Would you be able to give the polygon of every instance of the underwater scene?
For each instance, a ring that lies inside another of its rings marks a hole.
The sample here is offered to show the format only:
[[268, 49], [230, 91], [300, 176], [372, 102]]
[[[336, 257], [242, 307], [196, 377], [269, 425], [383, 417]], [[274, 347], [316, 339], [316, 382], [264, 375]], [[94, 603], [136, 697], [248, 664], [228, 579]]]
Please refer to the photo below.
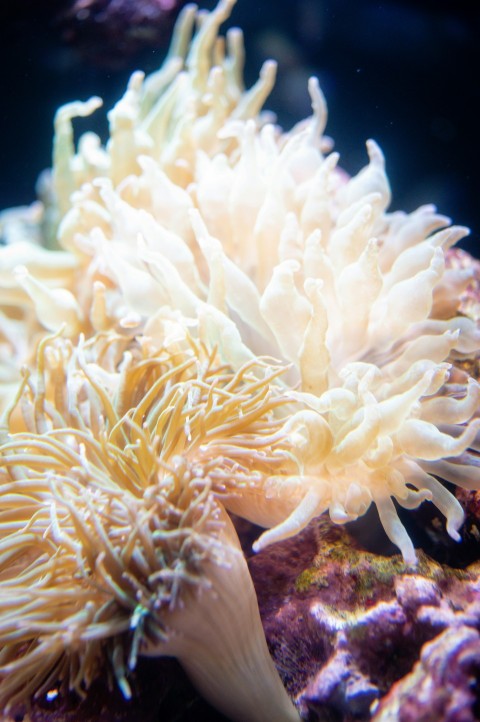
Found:
[[208, 0], [194, 4], [179, 0], [19, 0], [0, 9], [2, 76], [0, 163], [0, 718], [1, 722], [472, 722], [480, 720], [480, 278], [478, 124], [480, 11], [469, 4], [446, 2], [322, 0]]

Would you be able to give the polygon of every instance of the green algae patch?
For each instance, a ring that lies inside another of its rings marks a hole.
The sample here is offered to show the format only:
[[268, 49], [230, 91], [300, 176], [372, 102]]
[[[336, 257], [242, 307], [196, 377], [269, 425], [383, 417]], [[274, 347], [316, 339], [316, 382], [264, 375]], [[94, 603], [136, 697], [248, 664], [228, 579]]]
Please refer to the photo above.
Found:
[[453, 590], [458, 583], [471, 580], [474, 576], [471, 571], [456, 569], [439, 563], [432, 559], [421, 550], [417, 550], [418, 562], [416, 566], [406, 565], [401, 555], [383, 556], [360, 549], [345, 529], [331, 526], [325, 519], [319, 519], [317, 527], [317, 553], [312, 563], [298, 574], [294, 586], [297, 593], [313, 595], [326, 606], [331, 605], [338, 611], [345, 610], [354, 614], [369, 608], [380, 601], [387, 601], [395, 597], [395, 582], [400, 577], [413, 574], [434, 582], [443, 590]]
[[313, 587], [320, 588], [324, 588], [328, 587], [328, 580], [320, 570], [314, 567], [310, 567], [302, 572], [297, 578], [295, 582], [295, 590], [298, 592], [306, 592]]

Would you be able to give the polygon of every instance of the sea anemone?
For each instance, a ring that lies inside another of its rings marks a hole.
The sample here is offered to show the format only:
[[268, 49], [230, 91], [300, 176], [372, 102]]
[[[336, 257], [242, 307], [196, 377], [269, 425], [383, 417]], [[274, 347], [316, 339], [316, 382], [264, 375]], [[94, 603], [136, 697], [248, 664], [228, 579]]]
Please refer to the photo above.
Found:
[[[200, 341], [217, 345], [223, 359], [235, 369], [258, 356], [268, 355], [291, 366], [285, 378], [292, 403], [287, 427], [298, 468], [259, 484], [243, 483], [228, 508], [267, 527], [281, 525], [263, 536], [256, 548], [291, 534], [328, 508], [333, 521], [342, 523], [359, 517], [374, 501], [386, 532], [409, 563], [415, 562], [414, 548], [397, 516], [392, 498], [410, 509], [429, 498], [446, 514], [448, 531], [455, 540], [463, 517], [459, 505], [436, 478], [475, 488], [479, 480], [473, 449], [477, 446], [478, 383], [450, 365], [480, 351], [480, 334], [473, 320], [457, 315], [460, 295], [472, 278], [470, 270], [445, 267], [445, 254], [468, 230], [453, 226], [430, 205], [409, 213], [388, 213], [390, 191], [382, 152], [374, 141], [368, 141], [369, 164], [351, 179], [337, 167], [338, 157], [322, 134], [327, 120], [326, 104], [316, 79], [310, 79], [313, 116], [286, 134], [257, 113], [273, 79], [274, 66], [267, 63], [257, 86], [243, 95], [240, 75], [241, 39], [237, 30], [227, 34], [227, 55], [217, 33], [233, 2], [222, 2], [203, 21], [187, 53], [194, 10], [186, 8], [164, 69], [146, 79], [135, 73], [126, 94], [110, 114], [111, 139], [104, 149], [92, 135], [82, 136], [76, 153], [72, 141], [71, 117], [92, 112], [98, 100], [68, 105], [57, 113], [54, 176], [57, 191], [58, 243], [73, 254], [84, 271], [82, 283], [53, 324], [85, 329], [128, 328], [142, 334], [159, 308], [175, 309]], [[34, 300], [33, 278], [18, 271], [19, 282]]]
[[[0, 448], [0, 646], [0, 703], [9, 708], [33, 694], [40, 695], [59, 683], [82, 696], [99, 673], [105, 659], [111, 660], [111, 671], [126, 698], [131, 696], [129, 680], [139, 654], [176, 656], [203, 695], [233, 720], [298, 720], [297, 714], [282, 685], [267, 649], [252, 583], [233, 525], [211, 490], [225, 475], [245, 476], [255, 451], [244, 461], [249, 435], [256, 439], [261, 466], [273, 462], [272, 431], [279, 425], [269, 417], [277, 401], [269, 399], [269, 375], [261, 385], [248, 368], [233, 374], [194, 344], [184, 353], [163, 350], [142, 359], [142, 349], [133, 341], [124, 353], [120, 372], [108, 371], [125, 341], [112, 336], [74, 347], [62, 338], [45, 339], [39, 346], [36, 379], [25, 378], [20, 400], [27, 430], [10, 433]], [[208, 450], [219, 445], [226, 456]]]
[[[436, 477], [470, 488], [477, 488], [480, 481], [475, 454], [468, 449], [478, 450], [478, 422], [475, 418], [480, 397], [479, 383], [454, 367], [451, 363], [480, 351], [480, 334], [473, 320], [457, 316], [460, 293], [472, 278], [468, 271], [445, 270], [445, 251], [466, 233], [464, 228], [441, 228], [449, 222], [428, 206], [409, 215], [384, 211], [390, 199], [383, 157], [373, 140], [368, 143], [370, 163], [357, 177], [339, 182], [334, 168], [338, 158], [332, 154], [324, 159], [308, 145], [316, 122], [312, 122], [303, 132], [274, 147], [265, 129], [257, 135], [247, 122], [242, 139], [248, 146], [252, 177], [265, 178], [263, 202], [256, 188], [249, 196], [245, 185], [244, 201], [253, 213], [248, 224], [243, 213], [242, 246], [232, 240], [233, 213], [223, 235], [216, 225], [219, 241], [208, 233], [210, 217], [201, 201], [192, 218], [197, 240], [210, 268], [209, 297], [248, 327], [241, 337], [250, 339], [257, 352], [268, 353], [291, 363], [290, 384], [299, 386], [292, 395], [303, 408], [289, 422], [293, 449], [298, 448], [298, 475], [290, 481], [269, 479], [264, 490], [252, 487], [235, 506], [235, 511], [267, 527], [279, 522], [281, 504], [288, 519], [262, 537], [256, 549], [295, 533], [327, 508], [336, 523], [357, 519], [374, 501], [385, 529], [408, 563], [415, 563], [414, 548], [399, 520], [392, 499], [409, 509], [430, 498], [446, 516], [449, 534], [457, 540], [463, 514], [454, 496], [446, 491]], [[256, 283], [248, 298], [250, 318], [238, 308], [238, 276], [248, 274]], [[241, 161], [231, 169], [231, 187], [224, 181], [222, 205], [228, 213], [236, 176], [244, 172]], [[261, 229], [268, 219], [268, 233]], [[308, 153], [309, 163], [300, 163]]]
[[[74, 582], [91, 594], [110, 589], [109, 608], [130, 648], [113, 671], [125, 691], [124, 661], [149, 652], [177, 654], [208, 697], [225, 710], [217, 679], [206, 682], [194, 607], [211, 619], [203, 604], [220, 589], [228, 619], [233, 599], [224, 589], [224, 570], [244, 569], [224, 508], [269, 528], [254, 548], [293, 535], [326, 509], [337, 524], [357, 518], [374, 502], [386, 532], [409, 564], [415, 563], [414, 547], [398, 517], [394, 502], [411, 509], [428, 498], [446, 515], [448, 533], [457, 540], [464, 513], [441, 479], [468, 488], [479, 488], [479, 383], [459, 367], [480, 351], [480, 333], [473, 320], [458, 314], [460, 296], [471, 280], [471, 271], [444, 265], [449, 249], [468, 232], [426, 205], [411, 213], [389, 212], [390, 192], [382, 151], [373, 140], [366, 143], [370, 163], [352, 179], [341, 169], [324, 132], [328, 111], [316, 78], [309, 81], [313, 115], [285, 134], [260, 110], [274, 80], [275, 63], [266, 63], [255, 86], [245, 93], [241, 76], [243, 48], [240, 30], [229, 30], [225, 43], [217, 34], [235, 0], [221, 0], [213, 12], [198, 16], [191, 5], [183, 11], [164, 68], [147, 78], [135, 72], [124, 96], [109, 114], [110, 138], [105, 146], [90, 132], [74, 143], [73, 118], [90, 114], [101, 104], [97, 98], [64, 106], [56, 114], [52, 198], [42, 221], [45, 240], [55, 238], [55, 251], [35, 247], [38, 232], [26, 231], [26, 243], [0, 250], [0, 266], [9, 282], [0, 294], [2, 308], [3, 438], [2, 584], [16, 592], [19, 614], [31, 610], [31, 597], [19, 580], [35, 579], [38, 568], [48, 589], [35, 608], [48, 626], [13, 629], [14, 595], [5, 604], [3, 650], [5, 699], [28, 679], [28, 690], [44, 685], [29, 665], [46, 639], [52, 654], [51, 674], [65, 676], [77, 691], [88, 685], [97, 665], [77, 653], [49, 613], [56, 586], [55, 565], [63, 553], [79, 571]], [[284, 712], [235, 713], [249, 719], [296, 718], [285, 696], [277, 693]], [[97, 606], [93, 617], [79, 616], [80, 648], [97, 633]], [[171, 553], [172, 565], [188, 566], [185, 579], [169, 573], [170, 542], [165, 539], [187, 543]], [[199, 646], [188, 662], [180, 628]], [[23, 366], [23, 381], [13, 398], [14, 370]], [[89, 536], [104, 550], [96, 563]], [[103, 624], [100, 645], [114, 643]], [[159, 579], [160, 612], [152, 611]], [[110, 558], [113, 571], [104, 572], [103, 559]], [[66, 602], [64, 620], [76, 616]], [[139, 590], [140, 612], [131, 602]], [[181, 580], [178, 595], [168, 585]], [[181, 554], [192, 547], [193, 561]], [[11, 237], [22, 227], [16, 218]], [[136, 524], [145, 517], [147, 531]]]

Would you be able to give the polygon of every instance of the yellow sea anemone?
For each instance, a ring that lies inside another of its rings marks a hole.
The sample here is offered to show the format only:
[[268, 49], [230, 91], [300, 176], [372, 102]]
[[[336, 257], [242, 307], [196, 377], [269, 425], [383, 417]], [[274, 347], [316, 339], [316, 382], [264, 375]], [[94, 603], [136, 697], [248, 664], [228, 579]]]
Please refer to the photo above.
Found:
[[[0, 449], [0, 703], [8, 708], [59, 683], [83, 695], [107, 658], [112, 660], [112, 672], [125, 696], [131, 696], [128, 678], [139, 654], [176, 656], [204, 696], [233, 720], [298, 720], [298, 716], [281, 683], [267, 649], [251, 579], [233, 525], [211, 490], [227, 477], [247, 475], [252, 465], [257, 469], [275, 467], [275, 433], [279, 424], [270, 418], [277, 401], [269, 396], [270, 375], [261, 384], [247, 367], [234, 374], [193, 343], [182, 355], [179, 350], [146, 354], [140, 343], [132, 340], [125, 351], [125, 340], [113, 335], [75, 346], [60, 337], [40, 343], [35, 377], [25, 376], [20, 402], [26, 429], [6, 435]], [[254, 465], [255, 452], [245, 453], [250, 437], [256, 440], [258, 463]]]

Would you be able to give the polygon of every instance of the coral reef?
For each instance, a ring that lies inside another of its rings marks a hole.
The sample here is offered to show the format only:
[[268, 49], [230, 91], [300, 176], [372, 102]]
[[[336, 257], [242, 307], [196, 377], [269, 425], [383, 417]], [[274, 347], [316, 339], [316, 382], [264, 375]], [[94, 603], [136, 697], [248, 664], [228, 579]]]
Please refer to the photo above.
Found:
[[[322, 520], [294, 540], [281, 543], [250, 559], [250, 567], [257, 589], [264, 626], [273, 656], [282, 672], [289, 690], [306, 718], [314, 720], [415, 719], [415, 709], [419, 719], [434, 719], [441, 722], [456, 718], [439, 706], [432, 717], [421, 716], [449, 678], [451, 693], [463, 700], [465, 719], [474, 719], [472, 708], [477, 696], [471, 691], [472, 681], [478, 673], [478, 632], [480, 620], [479, 562], [461, 570], [438, 564], [424, 554], [420, 555], [418, 569], [413, 573], [407, 571], [398, 556], [387, 557], [367, 552], [347, 533]], [[411, 697], [409, 716], [388, 716], [402, 701], [404, 694]], [[415, 707], [415, 693], [430, 675], [432, 686], [424, 699], [421, 694]], [[447, 670], [444, 662], [448, 658], [451, 665]], [[416, 659], [419, 666], [410, 672]]]
[[[478, 717], [478, 704], [473, 688], [480, 672], [480, 638], [478, 632], [470, 626], [464, 626], [460, 624], [442, 634], [423, 648], [420, 660], [415, 667], [412, 673], [394, 687], [386, 698], [373, 718], [377, 722], [405, 722], [437, 720], [444, 722], [455, 722], [459, 720], [474, 722]], [[436, 690], [436, 695], [432, 696], [430, 692], [432, 688]]]
[[[33, 698], [44, 704], [52, 690], [86, 696], [108, 659], [107, 675], [129, 700], [138, 656], [175, 656], [202, 695], [233, 720], [292, 722], [302, 716], [367, 717], [401, 675], [413, 675], [397, 685], [399, 697], [422, 680], [441, 679], [436, 643], [458, 662], [458, 695], [469, 701], [466, 681], [479, 662], [473, 650], [478, 619], [478, 568], [471, 564], [461, 574], [415, 550], [414, 535], [405, 527], [404, 514], [428, 501], [445, 517], [448, 536], [459, 543], [465, 514], [453, 486], [465, 493], [480, 488], [478, 266], [451, 247], [468, 233], [427, 205], [411, 213], [388, 212], [391, 194], [382, 152], [374, 140], [367, 141], [368, 165], [351, 179], [338, 165], [339, 157], [324, 134], [328, 109], [316, 78], [309, 80], [312, 116], [285, 133], [262, 108], [275, 80], [275, 62], [265, 62], [256, 85], [245, 91], [242, 78], [243, 42], [238, 28], [218, 37], [235, 1], [222, 0], [210, 14], [189, 5], [181, 13], [164, 66], [149, 77], [134, 72], [124, 96], [109, 113], [109, 139], [105, 145], [90, 131], [75, 139], [74, 118], [87, 118], [102, 105], [99, 97], [70, 103], [56, 111], [53, 171], [43, 179], [42, 202], [25, 211], [6, 211], [0, 220], [6, 247], [0, 250], [0, 599], [0, 699], [6, 711]], [[375, 513], [400, 556], [385, 558], [382, 545], [369, 552], [339, 527]], [[267, 529], [252, 545], [259, 555], [248, 560], [259, 602], [229, 513]], [[476, 506], [467, 500], [469, 533], [474, 535]], [[379, 674], [379, 662], [394, 649], [396, 661]], [[450, 643], [449, 629], [462, 629], [458, 647]], [[445, 629], [445, 636], [421, 652], [422, 646]]]

